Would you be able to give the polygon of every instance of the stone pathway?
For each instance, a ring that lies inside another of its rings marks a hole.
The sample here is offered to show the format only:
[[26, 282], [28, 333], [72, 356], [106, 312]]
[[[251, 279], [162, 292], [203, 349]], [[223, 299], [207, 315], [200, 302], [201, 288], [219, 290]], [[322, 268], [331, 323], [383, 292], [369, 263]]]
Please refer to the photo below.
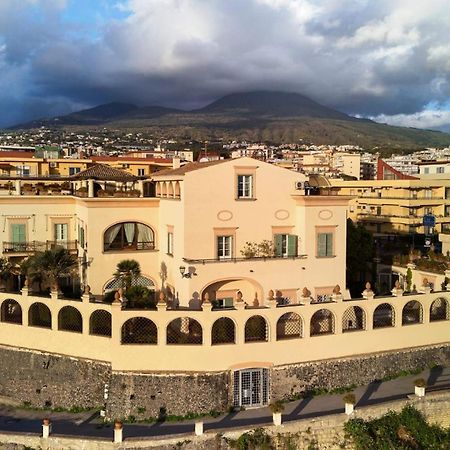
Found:
[[[24, 432], [40, 435], [42, 431], [41, 425], [43, 417], [50, 417], [52, 421], [52, 435], [81, 436], [91, 438], [112, 438], [113, 426], [109, 424], [103, 424], [97, 420], [92, 420], [92, 413], [82, 413], [74, 414], [18, 409], [11, 406], [0, 407], [0, 430], [11, 432]], [[406, 376], [394, 380], [382, 382], [374, 382], [368, 385], [359, 387], [353, 391], [357, 401], [356, 408], [405, 398], [414, 392], [413, 381], [421, 377], [427, 380], [428, 392], [444, 390], [450, 390], [450, 367], [427, 370], [417, 375]], [[344, 412], [344, 407], [341, 394], [323, 395], [306, 398], [286, 404], [283, 418], [283, 422], [316, 417]], [[235, 412], [215, 418], [204, 418], [204, 429], [218, 431], [232, 428], [255, 427], [272, 424], [272, 416], [268, 407]], [[148, 424], [124, 424], [124, 438], [147, 438], [174, 435], [193, 434], [195, 420], [179, 422], [168, 422]]]

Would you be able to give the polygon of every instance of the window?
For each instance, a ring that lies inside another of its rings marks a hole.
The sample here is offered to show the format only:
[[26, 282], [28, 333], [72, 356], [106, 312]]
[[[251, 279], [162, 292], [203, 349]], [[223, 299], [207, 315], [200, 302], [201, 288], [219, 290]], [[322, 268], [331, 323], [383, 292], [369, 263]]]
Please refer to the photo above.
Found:
[[436, 172], [436, 173], [440, 174], [444, 173], [444, 167], [441, 166], [437, 167]]
[[24, 224], [12, 224], [11, 227], [11, 234], [12, 242], [17, 243], [24, 243], [26, 240], [26, 225]]
[[424, 174], [429, 174], [429, 169], [430, 168], [426, 167], [424, 169]]
[[172, 255], [173, 255], [173, 232], [168, 232], [167, 235], [167, 254]]
[[284, 234], [274, 234], [275, 251], [275, 255], [279, 257], [297, 256], [298, 241], [298, 237], [296, 235]]
[[237, 193], [237, 197], [238, 199], [245, 198], [253, 198], [253, 175], [238, 175], [237, 180], [238, 180]]
[[78, 238], [79, 244], [83, 249], [85, 245], [85, 231], [83, 227], [82, 226], [78, 226]]
[[69, 175], [74, 175], [80, 172], [81, 170], [81, 168], [79, 167], [69, 167]]
[[217, 255], [218, 259], [228, 259], [232, 258], [232, 236], [217, 236]]
[[54, 235], [55, 241], [67, 241], [68, 235], [68, 227], [67, 223], [58, 223], [54, 224]]
[[143, 168], [138, 168], [137, 170], [138, 176], [145, 176], [145, 169]]
[[30, 167], [28, 166], [18, 166], [17, 169], [17, 175], [20, 176], [29, 176], [30, 174]]
[[104, 251], [119, 251], [153, 250], [155, 246], [154, 239], [154, 233], [152, 229], [146, 225], [134, 222], [127, 222], [114, 225], [107, 229], [104, 235]]
[[333, 233], [318, 233], [317, 236], [317, 257], [329, 257], [334, 256], [333, 253]]

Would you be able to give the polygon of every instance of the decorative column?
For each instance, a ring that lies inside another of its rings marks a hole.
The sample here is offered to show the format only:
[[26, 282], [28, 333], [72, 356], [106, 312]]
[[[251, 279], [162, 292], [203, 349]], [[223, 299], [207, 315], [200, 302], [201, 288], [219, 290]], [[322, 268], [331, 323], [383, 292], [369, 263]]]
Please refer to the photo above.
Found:
[[45, 439], [49, 438], [49, 437], [51, 433], [51, 423], [50, 419], [46, 418], [44, 418], [42, 424], [42, 437]]
[[164, 311], [167, 309], [167, 305], [165, 299], [165, 295], [163, 291], [160, 291], [159, 296], [159, 298], [156, 306], [158, 311]]
[[89, 198], [93, 198], [94, 196], [94, 180], [90, 180], [92, 179], [88, 180], [88, 196]]
[[300, 304], [306, 304], [311, 303], [312, 298], [311, 295], [311, 291], [305, 286], [302, 291], [302, 295], [300, 298]]
[[15, 181], [15, 188], [14, 195], [21, 195], [21, 180], [17, 179]]
[[123, 423], [119, 421], [115, 421], [114, 426], [114, 443], [122, 443], [123, 441]]
[[144, 184], [143, 180], [138, 180], [137, 182], [138, 186], [138, 190], [140, 191], [139, 197], [144, 197]]
[[401, 287], [399, 280], [396, 280], [395, 285], [391, 292], [393, 296], [398, 297], [403, 295], [403, 290]]
[[333, 290], [332, 296], [331, 297], [334, 302], [342, 301], [343, 300], [343, 296], [341, 292], [341, 289], [339, 285], [336, 285]]
[[267, 300], [269, 308], [276, 308], [277, 306], [277, 301], [275, 297], [274, 296], [274, 292], [271, 288], [268, 293], [268, 298]]
[[431, 287], [430, 289], [429, 283], [427, 278], [424, 278], [421, 287], [419, 287], [419, 292], [422, 293], [429, 294], [431, 291]]
[[86, 284], [84, 288], [84, 290], [82, 296], [82, 301], [88, 303], [90, 302], [91, 296], [90, 290], [90, 286]]

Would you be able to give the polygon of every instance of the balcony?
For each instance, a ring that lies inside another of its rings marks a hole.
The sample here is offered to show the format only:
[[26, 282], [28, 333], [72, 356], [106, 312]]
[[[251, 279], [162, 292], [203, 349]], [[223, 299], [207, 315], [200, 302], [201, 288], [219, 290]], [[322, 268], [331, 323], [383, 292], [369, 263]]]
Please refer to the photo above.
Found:
[[77, 241], [51, 241], [38, 241], [16, 242], [3, 242], [3, 254], [33, 254], [37, 252], [41, 252], [57, 248], [63, 248], [67, 249], [71, 253], [77, 253]]
[[248, 261], [264, 261], [285, 260], [289, 260], [306, 259], [308, 255], [299, 255], [295, 256], [268, 256], [248, 257], [226, 258], [198, 259], [184, 258], [183, 257], [183, 261], [190, 264], [202, 264], [227, 263], [234, 263]]
[[155, 241], [141, 241], [139, 242], [135, 242], [131, 244], [127, 244], [126, 242], [120, 242], [104, 243], [104, 252], [130, 252], [146, 250], [155, 250]]

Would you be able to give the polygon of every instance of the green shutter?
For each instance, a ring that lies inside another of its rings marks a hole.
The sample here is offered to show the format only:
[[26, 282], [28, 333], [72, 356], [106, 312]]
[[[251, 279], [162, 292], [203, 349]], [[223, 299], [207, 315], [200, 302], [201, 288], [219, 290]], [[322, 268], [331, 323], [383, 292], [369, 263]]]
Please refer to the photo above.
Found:
[[282, 249], [282, 234], [278, 234], [274, 235], [275, 252], [275, 256], [279, 257], [283, 256]]
[[333, 234], [331, 233], [327, 233], [326, 236], [327, 237], [326, 244], [326, 256], [333, 256]]
[[317, 236], [317, 256], [322, 257], [326, 256], [327, 246], [327, 242], [326, 233], [319, 233]]
[[297, 256], [298, 244], [298, 237], [295, 235], [288, 235], [287, 238], [287, 244], [288, 256]]
[[19, 243], [27, 242], [26, 241], [26, 233], [25, 224], [12, 224], [11, 228], [12, 234], [12, 242]]

